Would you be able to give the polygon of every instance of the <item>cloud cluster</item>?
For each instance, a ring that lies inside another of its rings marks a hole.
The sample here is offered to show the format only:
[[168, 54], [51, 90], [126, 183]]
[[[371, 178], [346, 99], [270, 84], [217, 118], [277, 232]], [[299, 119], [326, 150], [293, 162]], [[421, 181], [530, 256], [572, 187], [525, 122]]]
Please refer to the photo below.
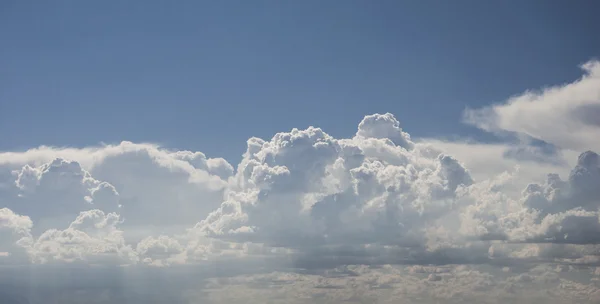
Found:
[[80, 212], [98, 208], [105, 212], [116, 212], [124, 218], [123, 226], [131, 228], [131, 233], [144, 229], [154, 228], [160, 230], [177, 225], [184, 229], [192, 225], [220, 204], [223, 192], [227, 185], [227, 178], [232, 175], [233, 167], [222, 159], [208, 159], [202, 153], [185, 151], [172, 152], [152, 145], [124, 142], [119, 145], [85, 149], [60, 149], [43, 147], [22, 153], [3, 153], [0, 159], [0, 201], [7, 207], [17, 213], [28, 216], [35, 222], [34, 229], [65, 228]]
[[221, 206], [195, 227], [210, 236], [231, 239], [249, 239], [278, 246], [295, 247], [315, 246], [321, 244], [360, 244], [375, 243], [412, 246], [421, 243], [425, 227], [452, 210], [457, 188], [467, 186], [473, 182], [467, 170], [455, 159], [427, 145], [419, 145], [410, 141], [410, 137], [400, 129], [398, 121], [390, 114], [366, 116], [360, 124], [356, 136], [350, 139], [335, 139], [316, 127], [277, 134], [269, 142], [254, 138], [248, 141], [248, 148]]
[[516, 272], [508, 268], [502, 270], [479, 267], [450, 265], [442, 267], [396, 266], [373, 267], [362, 265], [340, 267], [325, 271], [310, 273], [275, 272], [253, 276], [245, 275], [222, 279], [211, 279], [207, 286], [211, 291], [207, 300], [216, 303], [233, 303], [243, 301], [250, 303], [261, 303], [268, 300], [277, 303], [425, 303], [514, 303], [518, 302], [535, 303], [592, 303], [600, 299], [600, 284], [587, 278], [582, 283], [569, 278], [569, 272], [559, 268], [537, 267], [521, 272]]
[[[24, 152], [0, 153], [0, 265], [65, 265], [147, 268], [176, 270], [181, 264], [235, 279], [210, 281], [212, 288], [227, 291], [201, 297], [221, 301], [237, 293], [228, 291], [233, 284], [242, 290], [251, 284], [279, 284], [302, 302], [368, 301], [405, 296], [413, 302], [480, 300], [492, 292], [495, 300], [503, 299], [502, 292], [508, 292], [514, 298], [525, 297], [526, 288], [554, 288], [551, 294], [527, 295], [532, 302], [553, 299], [592, 301], [599, 299], [597, 280], [592, 280], [600, 261], [600, 156], [593, 151], [600, 133], [589, 114], [600, 101], [599, 63], [586, 63], [584, 77], [571, 84], [513, 98], [505, 104], [465, 112], [468, 121], [488, 131], [516, 133], [522, 141], [516, 146], [411, 139], [391, 113], [364, 116], [352, 138], [335, 138], [316, 127], [277, 133], [269, 140], [250, 138], [241, 162], [235, 168], [222, 158], [209, 158], [199, 152], [169, 150], [156, 145], [128, 143], [81, 149], [42, 147]], [[585, 284], [546, 270], [539, 272], [541, 266], [552, 265], [587, 278]], [[259, 265], [265, 274], [240, 273], [250, 265]], [[346, 269], [332, 278], [323, 271]], [[287, 290], [288, 281], [300, 282]], [[520, 119], [525, 115], [541, 119]], [[282, 296], [268, 292], [269, 298]], [[212, 264], [223, 268], [210, 270]], [[430, 290], [426, 298], [418, 297]]]
[[[556, 174], [549, 174], [545, 182], [526, 185], [516, 196], [506, 190], [520, 172], [509, 172], [476, 182], [461, 162], [429, 144], [412, 142], [391, 114], [365, 116], [353, 138], [337, 140], [318, 128], [279, 133], [268, 141], [256, 138], [248, 139], [248, 148], [236, 171], [222, 159], [210, 160], [200, 153], [167, 151], [155, 146], [127, 143], [90, 150], [68, 151], [82, 160], [55, 159], [35, 166], [36, 161], [20, 164], [27, 154], [5, 162], [3, 167], [11, 172], [4, 191], [8, 208], [3, 208], [3, 246], [7, 255], [25, 254], [32, 263], [71, 262], [118, 265], [137, 264], [165, 266], [227, 258], [247, 258], [254, 256], [287, 257], [292, 265], [307, 268], [334, 267], [347, 264], [413, 264], [492, 263], [499, 259], [510, 260], [529, 259], [570, 261], [595, 256], [594, 252], [543, 254], [540, 249], [525, 255], [520, 252], [545, 243], [552, 247], [567, 244], [590, 246], [598, 243], [600, 164], [598, 155], [592, 151], [582, 152], [566, 181]], [[60, 148], [51, 151], [60, 156]]]

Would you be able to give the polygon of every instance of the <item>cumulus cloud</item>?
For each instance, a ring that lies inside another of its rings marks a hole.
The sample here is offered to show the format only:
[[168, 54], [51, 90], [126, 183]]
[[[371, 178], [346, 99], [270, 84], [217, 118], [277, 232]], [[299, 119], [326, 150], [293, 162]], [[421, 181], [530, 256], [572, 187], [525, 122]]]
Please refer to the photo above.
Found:
[[398, 127], [399, 123], [389, 114], [367, 116], [359, 125], [355, 138], [337, 140], [320, 129], [293, 130], [289, 133], [279, 133], [269, 141], [253, 139], [248, 142], [248, 148], [234, 178], [234, 182], [222, 206], [195, 227], [210, 236], [237, 239], [246, 238], [279, 246], [297, 247], [338, 244], [361, 244], [374, 243], [417, 246], [423, 242], [423, 229], [452, 209], [456, 190], [460, 187], [469, 186], [473, 181], [468, 172], [457, 160], [426, 145], [415, 145], [405, 133]]
[[[366, 115], [353, 138], [337, 139], [314, 127], [277, 134], [269, 141], [256, 138], [248, 139], [248, 148], [236, 170], [222, 159], [209, 159], [200, 152], [168, 151], [156, 146], [124, 142], [117, 146], [77, 150], [44, 148], [19, 154], [3, 153], [3, 167], [11, 170], [12, 186], [4, 190], [8, 208], [33, 219], [31, 248], [43, 248], [45, 243], [76, 240], [84, 245], [88, 237], [95, 243], [98, 231], [113, 230], [100, 238], [104, 245], [122, 246], [134, 260], [159, 265], [188, 261], [190, 251], [194, 258], [216, 250], [218, 242], [230, 243], [228, 250], [237, 250], [235, 243], [263, 244], [269, 248], [289, 248], [295, 250], [299, 260], [308, 259], [307, 254], [325, 249], [334, 256], [344, 251], [359, 256], [365, 251], [402, 253], [402, 259], [415, 260], [415, 256], [439, 259], [439, 254], [461, 257], [460, 249], [473, 248], [469, 241], [478, 240], [484, 243], [478, 251], [487, 252], [485, 241], [497, 240], [517, 242], [548, 241], [574, 243], [594, 243], [592, 236], [597, 226], [594, 217], [597, 211], [598, 155], [590, 151], [581, 154], [567, 181], [551, 173], [544, 184], [532, 183], [516, 196], [508, 190], [519, 172], [506, 172], [490, 179], [475, 181], [462, 163], [438, 149], [432, 142], [413, 142], [392, 114]], [[178, 234], [164, 235], [168, 230], [151, 227], [179, 226]], [[48, 155], [58, 157], [46, 163], [34, 160]], [[180, 224], [192, 225], [198, 223], [186, 233]], [[585, 221], [587, 225], [572, 224], [578, 220]], [[78, 160], [67, 160], [62, 156], [70, 156]]]
[[119, 209], [118, 193], [112, 185], [95, 179], [76, 162], [58, 158], [50, 162], [37, 167], [33, 167], [27, 164], [20, 169], [12, 172], [15, 178], [13, 187], [9, 189], [3, 198], [6, 202], [6, 206], [12, 210], [21, 214], [26, 214], [43, 230], [59, 224], [60, 220], [70, 220], [80, 212], [92, 208], [115, 211]]
[[0, 153], [0, 160], [0, 203], [19, 214], [26, 214], [35, 222], [34, 231], [39, 232], [52, 228], [66, 228], [72, 220], [80, 212], [92, 209], [99, 209], [106, 212], [118, 212], [123, 219], [123, 225], [129, 227], [128, 234], [139, 239], [146, 237], [150, 230], [171, 233], [184, 230], [204, 217], [219, 205], [229, 177], [234, 168], [222, 158], [210, 159], [200, 152], [180, 151], [173, 152], [152, 145], [123, 142], [119, 145], [80, 149], [65, 149], [44, 147], [20, 153]]
[[582, 244], [594, 244], [598, 242], [596, 235], [600, 232], [600, 221], [599, 217], [600, 201], [596, 187], [590, 185], [599, 185], [600, 181], [596, 173], [599, 169], [598, 163], [593, 161], [599, 156], [590, 150], [581, 154], [577, 165], [573, 168], [568, 180], [564, 181], [556, 174], [549, 174], [544, 183], [532, 183], [525, 187], [520, 197], [512, 198], [502, 193], [502, 187], [495, 183], [488, 185], [481, 183], [465, 189], [460, 198], [466, 201], [467, 206], [462, 214], [462, 230], [464, 234], [484, 238], [516, 242], [540, 242]]
[[25, 262], [23, 258], [24, 256], [24, 249], [18, 245], [32, 241], [30, 232], [33, 224], [29, 217], [16, 214], [11, 210], [7, 208], [0, 208], [0, 265], [7, 263], [21, 263]]
[[[241, 162], [235, 168], [222, 158], [209, 158], [201, 152], [167, 150], [155, 145], [130, 143], [80, 149], [43, 147], [20, 153], [0, 153], [0, 264], [48, 267], [60, 272], [67, 267], [108, 267], [114, 272], [131, 269], [124, 277], [148, 271], [192, 278], [179, 272], [183, 266], [198, 269], [198, 286], [187, 286], [176, 289], [198, 301], [221, 303], [242, 295], [260, 302], [269, 299], [297, 299], [298, 303], [386, 301], [397, 303], [400, 298], [413, 303], [483, 301], [492, 294], [494, 301], [522, 299], [541, 302], [580, 301], [592, 303], [598, 299], [598, 285], [591, 277], [600, 262], [600, 157], [594, 151], [560, 152], [566, 162], [542, 162], [529, 156], [540, 154], [526, 149], [498, 149], [494, 145], [411, 139], [391, 113], [367, 115], [351, 138], [335, 138], [316, 126], [277, 133], [270, 139], [250, 138]], [[107, 287], [106, 301], [125, 301]], [[561, 147], [558, 141], [528, 132], [524, 133]], [[572, 273], [589, 278], [583, 282], [569, 278]], [[595, 76], [591, 71], [574, 86]], [[550, 293], [526, 294], [529, 288]], [[535, 268], [541, 265], [552, 265], [554, 270]], [[552, 150], [545, 155], [559, 155]], [[491, 154], [498, 162], [490, 162]]]
[[45, 263], [54, 261], [69, 262], [84, 262], [92, 264], [112, 264], [117, 265], [130, 263], [136, 260], [131, 246], [125, 244], [122, 232], [116, 226], [119, 220], [118, 214], [112, 213], [106, 214], [99, 210], [90, 210], [81, 213], [65, 230], [50, 229], [44, 232], [31, 243], [25, 246], [34, 262]]
[[579, 80], [563, 85], [553, 86], [537, 91], [529, 91], [511, 98], [503, 103], [477, 109], [470, 109], [465, 112], [465, 121], [487, 131], [498, 132], [511, 132], [523, 135], [554, 145], [560, 148], [578, 151], [592, 150], [599, 151], [600, 145], [597, 139], [600, 134], [600, 85], [600, 62], [594, 60], [581, 65], [584, 74]]

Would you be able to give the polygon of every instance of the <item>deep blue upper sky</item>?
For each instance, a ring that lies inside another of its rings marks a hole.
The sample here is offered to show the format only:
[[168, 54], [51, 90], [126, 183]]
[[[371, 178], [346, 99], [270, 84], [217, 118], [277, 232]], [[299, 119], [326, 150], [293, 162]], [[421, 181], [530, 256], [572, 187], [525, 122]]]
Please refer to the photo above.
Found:
[[245, 140], [251, 136], [269, 138], [276, 132], [316, 125], [335, 136], [352, 136], [363, 115], [378, 112], [393, 112], [411, 136], [479, 136], [474, 129], [460, 123], [461, 113], [466, 106], [475, 107], [500, 101], [526, 90], [573, 80], [581, 76], [578, 65], [600, 54], [599, 19], [600, 3], [593, 0], [559, 1], [477, 1], [415, 1], [304, 1], [279, 0], [243, 1], [30, 1], [6, 0], [0, 3], [0, 151], [25, 149], [41, 145], [80, 146], [119, 142], [123, 140], [155, 142], [174, 148], [200, 150], [213, 157], [221, 156], [236, 161], [245, 148]]

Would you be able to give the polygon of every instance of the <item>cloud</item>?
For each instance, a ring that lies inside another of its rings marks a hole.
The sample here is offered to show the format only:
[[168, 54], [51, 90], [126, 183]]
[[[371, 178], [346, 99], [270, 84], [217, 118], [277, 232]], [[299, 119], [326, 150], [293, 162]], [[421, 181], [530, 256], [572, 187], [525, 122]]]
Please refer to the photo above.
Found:
[[591, 185], [600, 185], [598, 155], [590, 150], [581, 154], [567, 181], [563, 181], [557, 174], [549, 174], [544, 184], [530, 183], [523, 191], [521, 197], [511, 198], [502, 193], [502, 189], [495, 184], [485, 187], [481, 183], [466, 189], [462, 197], [466, 202], [467, 206], [462, 216], [462, 229], [465, 234], [494, 239], [516, 242], [541, 242], [583, 244], [594, 244], [599, 241], [595, 236], [600, 230], [600, 220], [599, 216], [600, 198], [597, 188]]
[[128, 227], [127, 235], [141, 240], [153, 231], [167, 232], [182, 231], [200, 220], [217, 207], [222, 200], [223, 192], [227, 185], [227, 180], [234, 168], [223, 159], [208, 159], [201, 152], [179, 151], [174, 152], [152, 145], [123, 142], [118, 145], [81, 149], [41, 148], [19, 153], [0, 153], [0, 201], [3, 205], [20, 214], [26, 214], [35, 221], [34, 231], [39, 232], [52, 228], [66, 228], [74, 217], [84, 210], [97, 209], [107, 212], [118, 212], [123, 219], [123, 225]]
[[[464, 164], [446, 153], [450, 144], [442, 142], [413, 142], [392, 114], [368, 115], [360, 122], [355, 137], [337, 140], [318, 128], [279, 133], [268, 141], [256, 138], [249, 139], [247, 150], [236, 170], [222, 159], [209, 159], [199, 152], [165, 150], [156, 146], [124, 142], [119, 145], [76, 150], [42, 148], [17, 154], [3, 153], [3, 170], [10, 170], [3, 197], [10, 211], [33, 220], [27, 231], [30, 235], [29, 255], [34, 260], [45, 262], [52, 260], [87, 260], [95, 255], [116, 256], [120, 263], [144, 263], [159, 266], [203, 260], [221, 255], [236, 256], [259, 254], [256, 243], [272, 253], [292, 250], [293, 263], [306, 264], [316, 256], [335, 265], [342, 263], [485, 263], [489, 258], [488, 253], [491, 241], [594, 244], [597, 227], [599, 168], [598, 155], [590, 151], [582, 154], [565, 182], [556, 174], [548, 175], [546, 182], [523, 185], [520, 180], [521, 169], [495, 175], [483, 180], [475, 180]], [[35, 159], [49, 159], [48, 154], [56, 158], [44, 163]]]
[[600, 62], [593, 60], [581, 65], [584, 74], [580, 79], [572, 83], [556, 86], [552, 86], [539, 91], [529, 91], [511, 98], [503, 103], [476, 109], [468, 109], [464, 114], [465, 121], [484, 130], [494, 132], [510, 132], [528, 136], [556, 146], [560, 148], [578, 151], [592, 150], [600, 151], [600, 143], [596, 140], [600, 134], [600, 116], [595, 114], [600, 113]]
[[15, 178], [13, 185], [4, 194], [9, 197], [3, 197], [10, 209], [21, 214], [27, 214], [36, 224], [36, 228], [46, 229], [58, 224], [60, 220], [70, 220], [80, 212], [92, 208], [101, 208], [105, 210], [115, 211], [119, 209], [119, 194], [111, 184], [94, 179], [89, 172], [85, 170], [76, 162], [58, 158], [50, 162], [36, 167], [25, 165], [21, 169], [12, 171]]
[[116, 226], [119, 221], [119, 216], [114, 213], [106, 214], [99, 210], [90, 210], [81, 213], [65, 230], [50, 229], [41, 234], [32, 244], [23, 246], [28, 250], [32, 260], [39, 263], [45, 263], [54, 261], [69, 262], [84, 262], [92, 264], [104, 264], [115, 265], [126, 264], [137, 261], [131, 246], [126, 245], [122, 233]]
[[357, 137], [368, 138], [375, 138], [389, 140], [395, 145], [409, 149], [413, 145], [410, 138], [410, 135], [402, 130], [399, 123], [391, 113], [387, 113], [382, 115], [377, 114], [365, 116], [358, 126], [358, 130], [356, 134]]
[[30, 233], [33, 223], [29, 217], [16, 214], [11, 210], [7, 208], [0, 208], [0, 253], [0, 264], [22, 263], [26, 262], [24, 249], [19, 244], [27, 243], [31, 241], [31, 235]]
[[[535, 302], [580, 301], [592, 303], [598, 299], [598, 287], [591, 277], [600, 262], [600, 157], [593, 151], [553, 150], [561, 145], [546, 138], [538, 138], [554, 145], [550, 150], [500, 144], [487, 144], [411, 139], [391, 113], [367, 115], [351, 138], [335, 138], [316, 126], [277, 133], [269, 140], [250, 138], [241, 162], [235, 167], [220, 158], [209, 158], [200, 152], [168, 150], [156, 145], [130, 143], [80, 149], [43, 147], [19, 153], [0, 153], [0, 264], [51, 270], [58, 273], [74, 267], [109, 269], [116, 278], [143, 277], [146, 272], [198, 282], [171, 289], [187, 296], [176, 298], [183, 303], [191, 299], [217, 302], [246, 299], [295, 299], [299, 302], [396, 302], [403, 299], [412, 303], [482, 301], [491, 295], [495, 301], [525, 299]], [[105, 301], [124, 302], [133, 295], [115, 294], [113, 286], [85, 292]], [[564, 269], [565, 274], [536, 269], [542, 264]], [[569, 273], [591, 278], [583, 282], [570, 279]], [[199, 271], [194, 275], [180, 273], [187, 266]], [[544, 162], [535, 157], [544, 154]]]
[[[249, 141], [247, 150], [234, 178], [234, 184], [226, 194], [225, 202], [196, 227], [210, 236], [232, 239], [245, 238], [278, 246], [308, 247], [323, 244], [354, 244], [375, 243], [416, 246], [423, 242], [423, 228], [452, 209], [452, 201], [458, 188], [470, 185], [473, 181], [466, 169], [453, 158], [425, 145], [415, 145], [398, 127], [399, 123], [389, 114], [368, 116], [361, 122], [354, 138], [337, 140], [316, 127], [277, 134], [269, 141], [254, 139]], [[391, 135], [395, 140], [382, 137]]]
[[233, 303], [243, 301], [250, 303], [259, 303], [281, 299], [293, 303], [366, 303], [374, 301], [378, 303], [506, 303], [523, 301], [529, 303], [566, 303], [573, 302], [592, 303], [600, 298], [600, 289], [589, 277], [578, 282], [568, 278], [571, 273], [559, 272], [543, 268], [536, 268], [520, 273], [504, 273], [498, 270], [479, 267], [453, 265], [432, 271], [413, 271], [413, 267], [406, 268], [388, 265], [381, 267], [373, 267], [358, 265], [349, 265], [313, 274], [275, 272], [251, 276], [246, 275], [223, 279], [210, 280], [208, 284], [210, 292], [206, 297], [214, 303]]

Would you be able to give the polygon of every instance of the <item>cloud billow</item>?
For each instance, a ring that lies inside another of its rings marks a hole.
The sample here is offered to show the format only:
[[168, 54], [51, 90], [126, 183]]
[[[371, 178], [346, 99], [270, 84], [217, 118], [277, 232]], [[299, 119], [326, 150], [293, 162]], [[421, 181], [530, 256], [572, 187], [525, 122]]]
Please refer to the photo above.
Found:
[[[3, 190], [7, 204], [3, 229], [22, 238], [11, 240], [13, 250], [18, 240], [21, 253], [26, 252], [32, 262], [64, 261], [98, 261], [98, 257], [114, 257], [118, 263], [145, 263], [163, 265], [186, 262], [229, 254], [245, 255], [243, 244], [259, 244], [276, 252], [277, 248], [288, 249], [300, 258], [327, 248], [328, 254], [373, 255], [379, 263], [403, 261], [407, 263], [430, 263], [422, 258], [428, 256], [439, 260], [439, 252], [474, 252], [474, 239], [484, 249], [494, 240], [519, 243], [556, 243], [597, 244], [600, 173], [598, 155], [590, 151], [582, 153], [568, 179], [563, 181], [557, 174], [550, 174], [544, 184], [533, 183], [525, 187], [520, 197], [505, 196], [494, 178], [476, 182], [461, 162], [429, 144], [413, 142], [392, 114], [367, 115], [360, 123], [355, 136], [348, 139], [337, 139], [314, 127], [277, 134], [269, 141], [256, 138], [248, 139], [248, 148], [236, 170], [222, 159], [212, 160], [197, 152], [170, 152], [155, 146], [124, 143], [91, 151], [79, 150], [73, 160], [60, 159], [61, 149], [48, 150], [58, 157], [35, 167], [34, 159], [15, 169], [18, 162], [5, 162], [12, 173], [8, 189]], [[394, 252], [395, 259], [382, 258], [390, 255], [382, 252]], [[471, 260], [484, 261], [487, 257], [482, 255]]]
[[[566, 131], [537, 120], [512, 124], [520, 109], [553, 117], [559, 115], [539, 107], [546, 102], [557, 111], [568, 111], [572, 117], [580, 117], [576, 109], [594, 106], [598, 100], [588, 95], [597, 92], [597, 63], [589, 63], [583, 78], [569, 85], [537, 93], [527, 93], [504, 104], [466, 112], [468, 121], [485, 130], [516, 132], [553, 147], [549, 150], [526, 145], [532, 142], [525, 140], [516, 146], [503, 146], [497, 161], [550, 163], [564, 169], [569, 162], [574, 165], [560, 174], [546, 171], [544, 180], [523, 181], [534, 175], [527, 169], [508, 169], [496, 174], [480, 175], [489, 166], [494, 167], [492, 156], [470, 154], [475, 158], [490, 158], [483, 166], [469, 166], [471, 155], [449, 153], [447, 143], [412, 139], [391, 113], [366, 115], [351, 138], [335, 138], [316, 126], [277, 133], [270, 139], [250, 138], [241, 162], [234, 167], [222, 158], [209, 158], [201, 152], [169, 150], [156, 145], [125, 142], [115, 145], [78, 149], [42, 147], [19, 153], [0, 153], [0, 266], [42, 267], [72, 265], [79, 267], [132, 267], [138, 271], [178, 272], [181, 266], [202, 268], [201, 281], [225, 291], [232, 286], [243, 289], [253, 284], [283, 284], [291, 277], [303, 283], [292, 294], [304, 288], [321, 290], [310, 297], [344, 299], [336, 290], [346, 290], [354, 277], [372, 288], [345, 300], [354, 301], [363, 296], [381, 297], [381, 291], [392, 287], [412, 295], [422, 293], [421, 286], [430, 286], [434, 299], [452, 299], [457, 295], [438, 284], [453, 284], [470, 295], [482, 296], [478, 291], [497, 286], [518, 298], [523, 296], [521, 286], [568, 286], [570, 291], [555, 296], [590, 301], [600, 298], [599, 286], [578, 284], [553, 273], [584, 272], [590, 283], [600, 263], [600, 157], [590, 149], [599, 148], [587, 135], [595, 132], [593, 120], [581, 120], [584, 128], [571, 139], [564, 137]], [[364, 265], [335, 277], [313, 274], [351, 266]], [[440, 272], [404, 271], [401, 267], [450, 267]], [[579, 157], [566, 162], [547, 160], [558, 155], [567, 158], [574, 154], [568, 151], [578, 151]], [[559, 271], [535, 268], [555, 264]], [[566, 95], [577, 102], [561, 105]], [[417, 276], [421, 285], [407, 284]], [[469, 272], [478, 279], [470, 286]], [[226, 298], [236, 293], [214, 294]], [[221, 275], [230, 279], [210, 280]], [[372, 275], [382, 281], [368, 281]], [[541, 300], [548, 295], [534, 295]], [[391, 273], [402, 278], [391, 279]]]

